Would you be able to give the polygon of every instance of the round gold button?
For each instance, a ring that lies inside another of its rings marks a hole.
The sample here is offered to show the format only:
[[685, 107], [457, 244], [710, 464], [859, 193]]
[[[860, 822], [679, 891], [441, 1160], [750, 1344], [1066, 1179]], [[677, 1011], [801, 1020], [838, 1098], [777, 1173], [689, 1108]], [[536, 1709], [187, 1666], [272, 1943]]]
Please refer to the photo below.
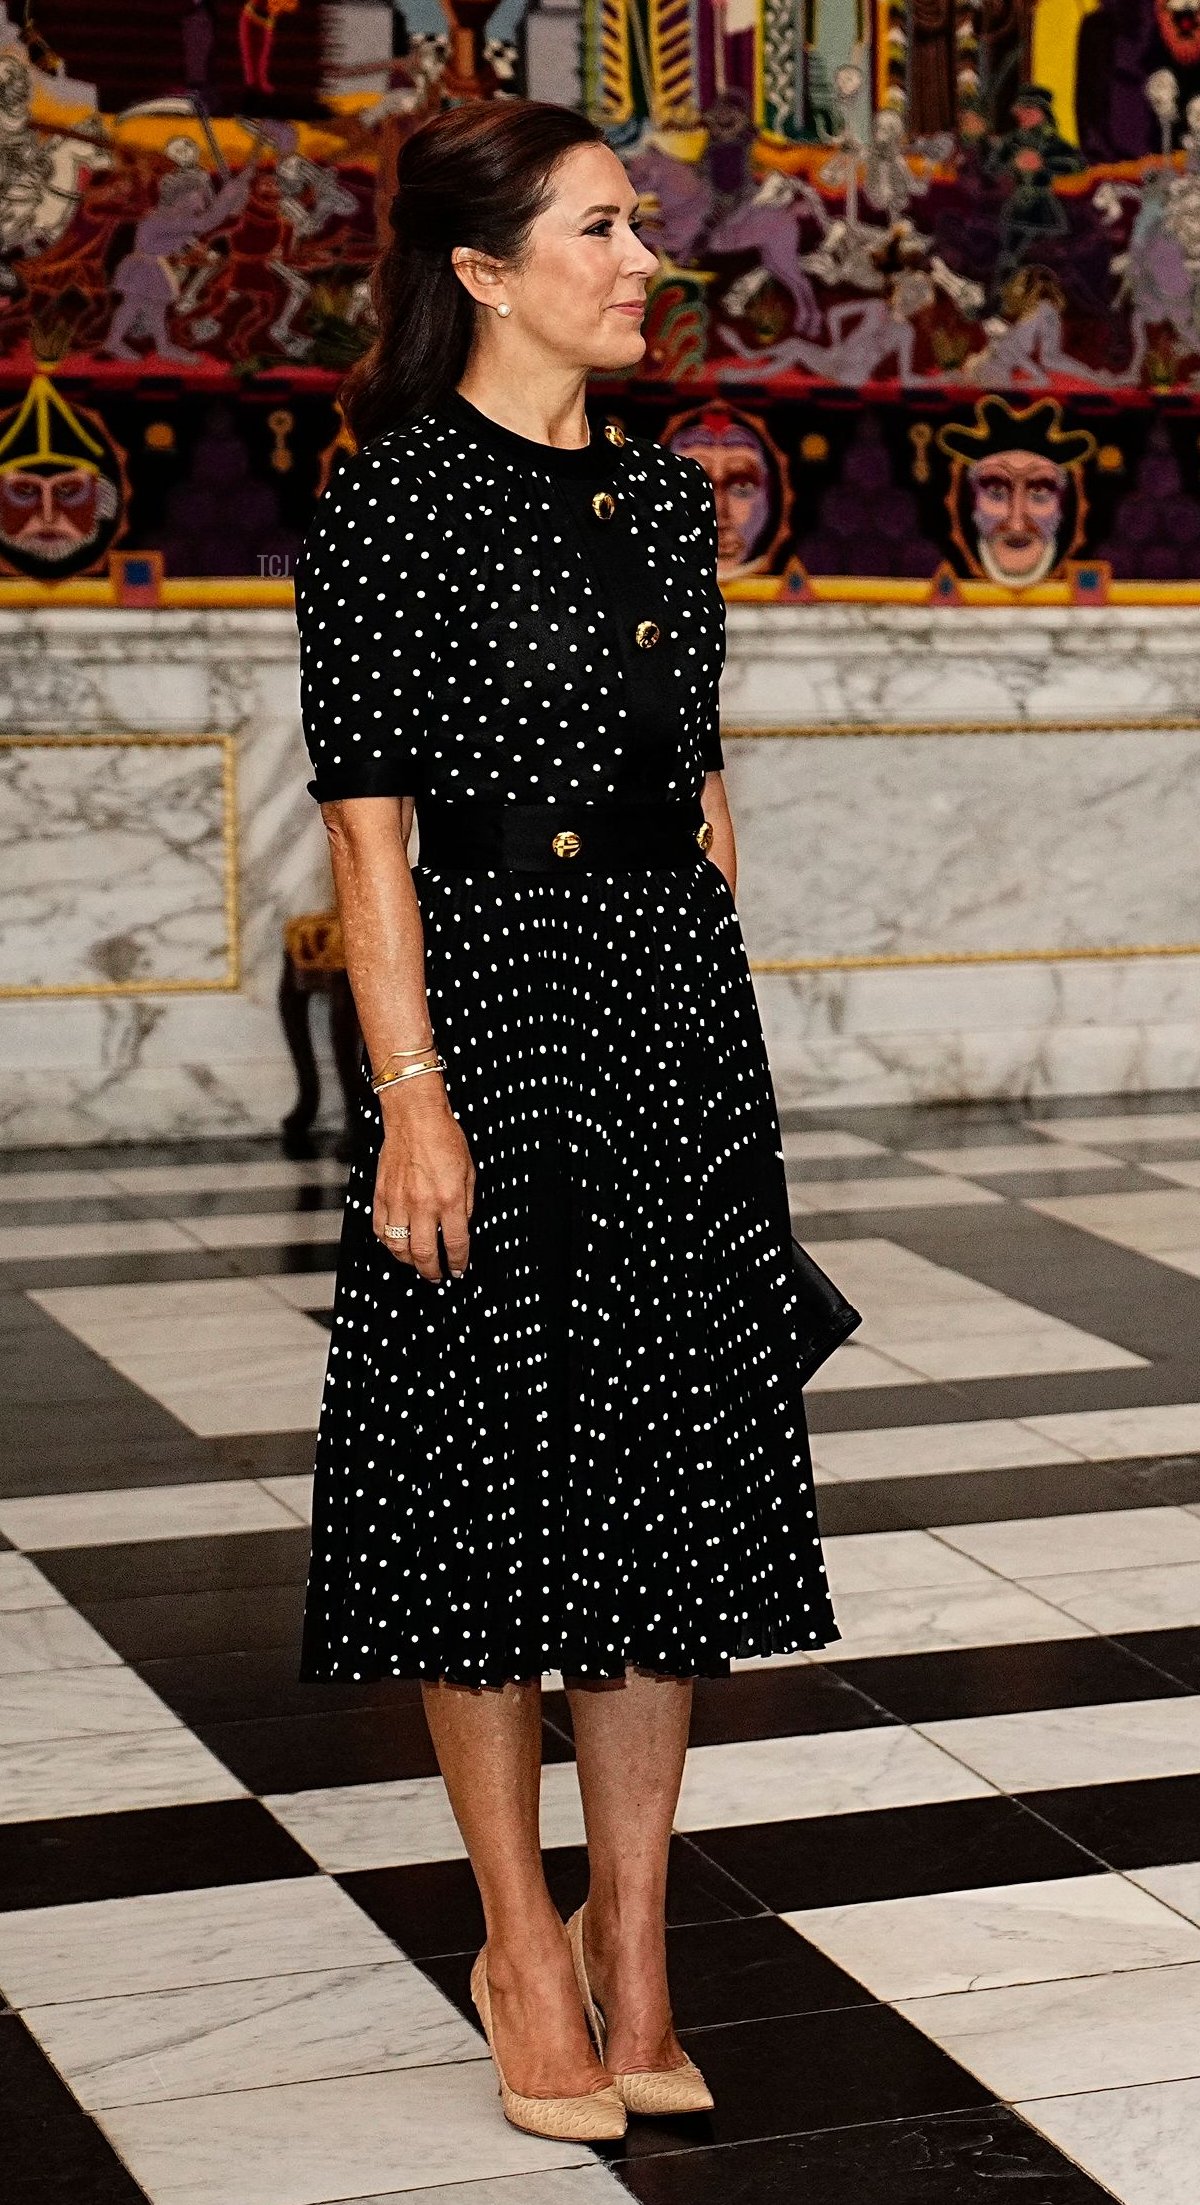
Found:
[[552, 838], [552, 848], [558, 857], [572, 857], [580, 851], [582, 845], [580, 836], [572, 830], [561, 830]]
[[619, 423], [610, 420], [604, 427], [604, 436], [611, 444], [619, 448], [626, 443], [626, 433]]
[[598, 518], [606, 521], [614, 515], [616, 502], [614, 497], [608, 490], [602, 490], [594, 494], [591, 501], [592, 509]]
[[647, 648], [651, 647], [659, 642], [661, 632], [657, 623], [652, 620], [643, 620], [638, 623], [635, 632], [636, 641], [640, 647]]
[[713, 842], [715, 831], [711, 822], [706, 819], [696, 833], [696, 839], [702, 851], [707, 852]]

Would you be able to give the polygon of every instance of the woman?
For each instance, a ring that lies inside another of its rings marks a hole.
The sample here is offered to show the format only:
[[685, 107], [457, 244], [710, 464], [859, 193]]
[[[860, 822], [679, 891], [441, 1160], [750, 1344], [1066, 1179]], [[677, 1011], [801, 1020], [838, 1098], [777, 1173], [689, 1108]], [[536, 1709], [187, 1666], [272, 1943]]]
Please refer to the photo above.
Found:
[[[345, 407], [359, 447], [323, 495], [297, 574], [303, 711], [366, 1049], [358, 1157], [351, 1170], [320, 1432], [302, 1674], [311, 1680], [419, 1676], [437, 1757], [481, 1893], [488, 1938], [471, 1979], [511, 2120], [540, 2134], [619, 2135], [629, 2112], [702, 2109], [713, 2101], [673, 2032], [666, 1976], [663, 1893], [695, 1674], [726, 1675], [733, 1657], [815, 1648], [838, 1637], [824, 1576], [795, 1353], [790, 1228], [777, 1112], [735, 901], [735, 843], [721, 778], [716, 692], [725, 649], [712, 490], [698, 463], [584, 415], [586, 376], [637, 365], [647, 282], [654, 270], [623, 166], [588, 119], [546, 102], [510, 102], [441, 112], [402, 145], [391, 241], [375, 274], [377, 342], [350, 378]], [[541, 1677], [558, 1670], [570, 1696], [590, 1863], [589, 1897], [566, 1935], [543, 1876], [538, 1827]], [[406, 856], [415, 800], [420, 849]]]

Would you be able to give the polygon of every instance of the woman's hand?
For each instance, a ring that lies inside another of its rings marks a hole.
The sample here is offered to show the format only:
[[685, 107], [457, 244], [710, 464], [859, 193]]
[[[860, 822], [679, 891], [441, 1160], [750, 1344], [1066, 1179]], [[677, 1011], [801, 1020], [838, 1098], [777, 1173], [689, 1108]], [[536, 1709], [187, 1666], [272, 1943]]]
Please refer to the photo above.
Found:
[[[442, 1280], [437, 1233], [440, 1227], [452, 1276], [462, 1276], [469, 1258], [468, 1224], [473, 1210], [476, 1173], [466, 1138], [451, 1109], [441, 1074], [431, 1072], [387, 1090], [379, 1096], [384, 1123], [384, 1140], [378, 1161], [373, 1209], [373, 1228], [387, 1252], [434, 1282]], [[411, 1237], [405, 1242], [384, 1237], [384, 1225], [408, 1225]]]

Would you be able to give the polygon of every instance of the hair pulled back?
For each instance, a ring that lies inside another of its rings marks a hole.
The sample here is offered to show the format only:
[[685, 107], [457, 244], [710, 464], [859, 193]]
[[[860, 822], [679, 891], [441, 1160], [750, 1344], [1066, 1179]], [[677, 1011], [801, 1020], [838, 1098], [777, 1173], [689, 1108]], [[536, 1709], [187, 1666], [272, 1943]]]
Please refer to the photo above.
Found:
[[389, 211], [393, 235], [373, 267], [370, 289], [376, 334], [368, 350], [349, 372], [339, 393], [344, 414], [358, 445], [384, 429], [405, 424], [440, 399], [462, 377], [472, 344], [478, 307], [450, 263], [451, 250], [466, 245], [500, 261], [519, 264], [531, 225], [551, 199], [551, 176], [559, 160], [575, 146], [605, 141], [602, 129], [579, 111], [551, 102], [535, 100], [475, 101], [438, 112], [401, 144], [396, 167], [397, 188]]

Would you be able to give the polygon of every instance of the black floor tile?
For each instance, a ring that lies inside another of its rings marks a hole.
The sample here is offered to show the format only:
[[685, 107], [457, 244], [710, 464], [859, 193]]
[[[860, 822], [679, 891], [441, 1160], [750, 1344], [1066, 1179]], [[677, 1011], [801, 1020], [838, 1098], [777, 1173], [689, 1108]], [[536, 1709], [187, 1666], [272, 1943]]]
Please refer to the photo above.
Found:
[[695, 1746], [771, 1737], [875, 1727], [891, 1719], [828, 1665], [797, 1665], [774, 1668], [765, 1666], [761, 1672], [739, 1671], [720, 1679], [698, 1679], [695, 1685], [690, 1743]]
[[817, 2128], [810, 2134], [622, 2162], [614, 2170], [640, 2205], [1111, 2205], [1111, 2196], [1008, 2108], [988, 2104], [983, 2109], [850, 2127]]
[[1200, 1774], [1091, 1786], [1067, 1787], [1022, 1795], [1029, 1810], [1113, 1868], [1127, 1869], [1196, 1861], [1200, 1848]]
[[183, 1249], [37, 1258], [13, 1258], [3, 1261], [2, 1274], [9, 1285], [35, 1288], [125, 1285], [202, 1280], [235, 1275], [224, 1251], [207, 1250], [198, 1242], [193, 1250]]
[[314, 1862], [258, 1801], [236, 1800], [0, 1825], [0, 1910], [18, 1910], [318, 1873]]
[[80, 1600], [77, 1604], [92, 1624], [125, 1661], [135, 1666], [145, 1660], [202, 1653], [247, 1651], [259, 1648], [294, 1649], [298, 1666], [305, 1588], [298, 1583], [254, 1588], [240, 1587], [184, 1593], [161, 1593], [120, 1600]]
[[163, 1196], [152, 1193], [124, 1198], [131, 1204], [129, 1215], [167, 1218], [186, 1226], [188, 1219], [248, 1215], [277, 1217], [284, 1221], [290, 1216], [322, 1211], [341, 1211], [345, 1198], [345, 1185], [301, 1184], [290, 1186], [233, 1184], [218, 1191], [207, 1189], [180, 1189]]
[[[806, 1396], [812, 1432], [897, 1428], [908, 1425], [1015, 1418], [1101, 1409], [1170, 1405], [1195, 1399], [1196, 1369], [1194, 1346], [1189, 1354], [1122, 1369], [1057, 1372], [896, 1386], [835, 1389]], [[1093, 1320], [1087, 1328], [1111, 1338], [1112, 1328]], [[814, 1243], [812, 1251], [820, 1261], [820, 1247]]]
[[682, 2031], [874, 2002], [864, 1987], [772, 1913], [748, 1919], [672, 1927], [668, 1934], [668, 1966], [675, 2022]]
[[[253, 1793], [263, 1794], [356, 1784], [406, 1780], [438, 1776], [439, 1769], [421, 1706], [318, 1714], [195, 1726], [202, 1741]], [[571, 1758], [569, 1745], [548, 1730], [543, 1740], [543, 1761], [560, 1762]]]
[[1191, 1692], [1200, 1691], [1200, 1628], [1179, 1627], [1169, 1629], [1121, 1634], [1114, 1642], [1134, 1656], [1177, 1680]]
[[340, 1713], [357, 1717], [371, 1710], [404, 1712], [422, 1705], [418, 1680], [396, 1679], [344, 1684], [306, 1682], [298, 1677], [298, 1647], [289, 1645], [238, 1651], [224, 1649], [161, 1659], [140, 1659], [136, 1665], [144, 1681], [191, 1726], [251, 1723], [271, 1718], [330, 1716]]
[[865, 1698], [899, 1721], [913, 1723], [1164, 1697], [1186, 1693], [1186, 1684], [1174, 1682], [1162, 1666], [1152, 1666], [1153, 1656], [1129, 1644], [1129, 1651], [1100, 1637], [998, 1645], [884, 1657], [828, 1658], [827, 1665]]
[[[818, 1491], [819, 1518], [824, 1535], [993, 1522], [1085, 1512], [1116, 1512], [1140, 1505], [1200, 1502], [1200, 1458], [1172, 1458], [1171, 1465], [1155, 1460], [1144, 1463], [1145, 1476], [1139, 1479], [1134, 1467], [1078, 1462], [972, 1472], [908, 1475], [822, 1484]], [[905, 1445], [903, 1434], [897, 1433], [897, 1447]]]
[[[341, 1874], [336, 1880], [405, 1953], [422, 1961], [441, 1955], [473, 1958], [484, 1938], [484, 1923], [473, 1875], [467, 1862], [453, 1861]], [[666, 1919], [673, 1925], [726, 1923], [764, 1914], [764, 1905], [685, 1839], [677, 1836], [671, 1840]], [[548, 1849], [544, 1855], [548, 1887], [564, 1919], [584, 1900], [587, 1890], [587, 1862], [584, 1847]]]
[[111, 2205], [146, 2205], [145, 2196], [94, 2121], [86, 2114], [18, 2016], [0, 2013], [0, 2167], [5, 2205]]
[[68, 1599], [88, 1611], [93, 1605], [149, 1595], [243, 1588], [248, 1590], [302, 1584], [306, 1578], [311, 1539], [306, 1525], [287, 1528], [37, 1551], [37, 1564]]
[[1079, 1875], [1097, 1871], [1098, 1863], [1064, 1834], [1008, 1798], [996, 1796], [694, 1832], [690, 1841], [770, 1909], [782, 1911]]
[[873, 2003], [681, 2032], [681, 2041], [702, 2068], [716, 2101], [714, 2113], [698, 2119], [634, 2121], [612, 2154], [617, 2161], [641, 2159], [760, 2138], [775, 2138], [862, 2122], [877, 2123], [989, 2105], [992, 2094], [893, 2009]]

